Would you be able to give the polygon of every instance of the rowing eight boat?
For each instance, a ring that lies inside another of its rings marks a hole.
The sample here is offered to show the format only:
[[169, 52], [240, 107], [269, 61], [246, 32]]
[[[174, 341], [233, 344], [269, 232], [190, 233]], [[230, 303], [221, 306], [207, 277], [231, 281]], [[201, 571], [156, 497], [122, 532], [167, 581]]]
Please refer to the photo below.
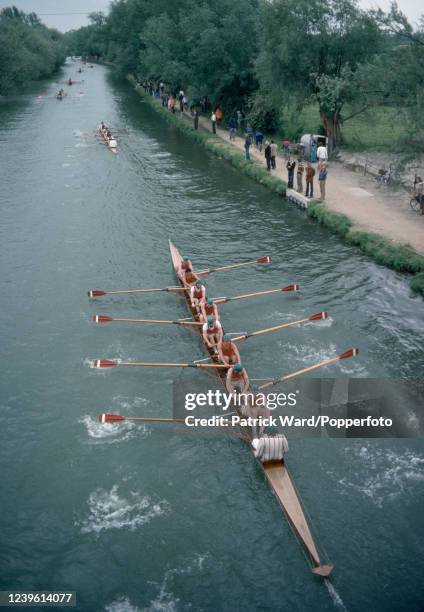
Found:
[[[333, 568], [332, 565], [322, 563], [318, 549], [307, 520], [300, 500], [293, 483], [284, 460], [275, 461], [264, 463], [256, 459], [261, 467], [268, 482], [296, 535], [303, 547], [311, 564], [313, 573], [324, 577], [329, 576]], [[169, 241], [172, 263], [180, 285], [184, 286], [178, 275], [178, 271], [182, 260], [180, 253], [173, 243]], [[199, 314], [191, 305], [189, 294], [185, 290], [184, 295], [191, 313], [194, 320], [200, 322]], [[217, 368], [216, 372], [225, 387], [227, 370]], [[217, 358], [213, 350], [203, 343], [212, 360], [216, 362]], [[249, 442], [250, 450], [254, 456], [253, 448]], [[252, 439], [250, 431], [247, 436]]]
[[116, 139], [113, 138], [113, 136], [110, 140], [104, 133], [101, 129], [99, 129], [99, 133], [104, 143], [113, 154], [117, 154], [117, 144]]

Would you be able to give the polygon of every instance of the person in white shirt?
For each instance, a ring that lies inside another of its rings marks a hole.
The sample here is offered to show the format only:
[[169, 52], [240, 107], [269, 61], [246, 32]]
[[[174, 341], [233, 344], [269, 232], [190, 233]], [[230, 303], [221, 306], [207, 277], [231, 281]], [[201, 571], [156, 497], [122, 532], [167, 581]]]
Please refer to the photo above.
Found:
[[208, 316], [207, 321], [202, 327], [202, 332], [203, 338], [205, 342], [208, 347], [217, 349], [218, 345], [222, 342], [223, 334], [222, 327], [220, 321], [212, 316]]
[[327, 161], [328, 157], [327, 147], [326, 146], [321, 144], [318, 148], [317, 151], [318, 164], [318, 168], [321, 168], [321, 165]]
[[216, 133], [216, 126], [217, 120], [215, 112], [212, 112], [211, 116], [212, 130], [215, 135]]

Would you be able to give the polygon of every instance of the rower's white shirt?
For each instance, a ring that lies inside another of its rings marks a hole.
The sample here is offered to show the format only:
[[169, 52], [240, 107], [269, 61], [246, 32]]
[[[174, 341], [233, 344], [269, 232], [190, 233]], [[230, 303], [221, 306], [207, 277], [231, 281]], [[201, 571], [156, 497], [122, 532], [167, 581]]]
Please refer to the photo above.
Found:
[[[216, 326], [218, 330], [223, 328], [219, 320], [215, 320], [214, 327]], [[202, 331], [205, 332], [208, 330], [208, 323], [206, 322], [202, 327]]]
[[[194, 292], [196, 288], [195, 286], [192, 286], [190, 290], [190, 295], [192, 299], [198, 299], [200, 298], [195, 298], [194, 296]], [[205, 294], [205, 292], [203, 290], [203, 297]], [[204, 288], [204, 287], [202, 284], [202, 291]]]
[[317, 150], [317, 157], [320, 159], [327, 160], [327, 149], [325, 146], [321, 145]]

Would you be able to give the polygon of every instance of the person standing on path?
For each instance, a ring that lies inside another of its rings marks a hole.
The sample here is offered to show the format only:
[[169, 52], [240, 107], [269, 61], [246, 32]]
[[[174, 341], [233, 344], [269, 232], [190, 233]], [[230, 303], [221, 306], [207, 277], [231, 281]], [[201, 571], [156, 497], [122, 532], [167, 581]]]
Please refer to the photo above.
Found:
[[296, 162], [289, 157], [289, 158], [286, 164], [286, 167], [288, 171], [288, 188], [293, 189], [294, 177], [294, 173], [296, 165]]
[[194, 129], [197, 130], [198, 130], [199, 122], [199, 113], [197, 109], [194, 110], [194, 116], [193, 114], [194, 120]]
[[303, 176], [305, 169], [303, 161], [301, 157], [298, 158], [297, 171], [297, 192], [299, 193], [303, 193]]
[[286, 136], [283, 141], [283, 150], [284, 158], [287, 159], [289, 158], [290, 154], [290, 142], [288, 138]]
[[241, 131], [242, 127], [243, 117], [242, 112], [239, 110], [238, 109], [236, 113], [237, 117], [237, 122], [238, 130]]
[[272, 139], [271, 142], [270, 146], [271, 150], [271, 165], [272, 169], [276, 169], [276, 164], [277, 146]]
[[327, 147], [326, 146], [321, 144], [318, 148], [317, 150], [318, 168], [319, 169], [321, 168], [323, 164], [326, 164], [328, 157]]
[[270, 171], [271, 169], [271, 147], [269, 142], [267, 141], [266, 140], [265, 145], [264, 153], [265, 157], [267, 166], [267, 170]]
[[310, 157], [309, 161], [314, 164], [317, 160], [317, 144], [316, 140], [312, 137], [311, 136], [310, 145]]
[[306, 189], [305, 196], [308, 197], [312, 198], [313, 196], [313, 182], [315, 174], [315, 169], [312, 167], [310, 162], [308, 162], [307, 165], [305, 177], [306, 179]]
[[256, 148], [261, 152], [262, 152], [263, 134], [260, 130], [255, 130], [255, 140]]
[[212, 112], [211, 117], [212, 130], [215, 135], [216, 133], [216, 126], [217, 120], [215, 112]]
[[230, 119], [229, 124], [229, 135], [230, 141], [235, 140], [237, 128], [237, 121], [235, 117], [233, 115]]
[[245, 147], [246, 155], [246, 160], [250, 160], [250, 151], [251, 141], [250, 134], [247, 134], [246, 137], [244, 147]]
[[321, 201], [325, 201], [325, 190], [327, 175], [327, 170], [326, 163], [322, 162], [319, 170], [318, 181], [319, 179], [320, 193], [320, 197]]

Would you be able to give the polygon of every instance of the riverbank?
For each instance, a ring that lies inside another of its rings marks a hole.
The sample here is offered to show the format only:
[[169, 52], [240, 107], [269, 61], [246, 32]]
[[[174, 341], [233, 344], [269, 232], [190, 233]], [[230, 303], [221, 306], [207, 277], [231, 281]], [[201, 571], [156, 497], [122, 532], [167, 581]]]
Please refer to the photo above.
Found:
[[[351, 245], [355, 246], [376, 262], [402, 273], [411, 274], [411, 289], [424, 296], [424, 226], [422, 218], [406, 208], [407, 202], [404, 210], [395, 205], [397, 195], [380, 192], [370, 179], [363, 177], [361, 181], [357, 175], [336, 162], [331, 162], [329, 169], [329, 179], [327, 183], [327, 195], [325, 203], [313, 201], [309, 204], [307, 214]], [[238, 137], [230, 142], [228, 138], [228, 131], [218, 128], [216, 135], [212, 133], [210, 122], [206, 117], [199, 117], [199, 129], [195, 131], [192, 117], [187, 113], [171, 113], [161, 105], [160, 100], [149, 95], [130, 78], [138, 93], [158, 112], [169, 122], [219, 157], [225, 159], [244, 173], [278, 194], [285, 196], [287, 187], [283, 160], [279, 158], [276, 169], [270, 173], [265, 168], [263, 154], [251, 146], [251, 161], [245, 159], [243, 138]], [[408, 244], [404, 243], [408, 236]]]

